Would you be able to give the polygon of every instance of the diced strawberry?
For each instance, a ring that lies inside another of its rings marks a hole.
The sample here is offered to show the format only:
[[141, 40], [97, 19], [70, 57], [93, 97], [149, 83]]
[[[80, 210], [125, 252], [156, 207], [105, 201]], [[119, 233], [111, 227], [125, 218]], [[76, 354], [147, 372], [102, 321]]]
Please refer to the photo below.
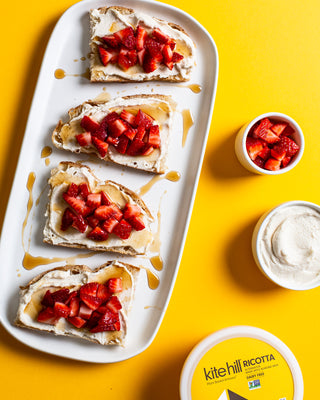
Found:
[[145, 225], [142, 218], [138, 216], [136, 216], [131, 218], [127, 220], [133, 228], [137, 231], [139, 231], [145, 229]]
[[119, 117], [128, 123], [132, 126], [134, 127], [135, 121], [135, 115], [134, 115], [130, 112], [125, 109], [123, 109]]
[[98, 152], [102, 159], [103, 158], [107, 155], [108, 149], [108, 143], [99, 139], [95, 137], [92, 137], [92, 141], [94, 145], [98, 151]]
[[267, 118], [263, 118], [258, 124], [253, 127], [252, 131], [253, 137], [257, 138], [260, 137], [260, 133], [264, 131], [269, 129], [272, 125], [271, 121]]
[[172, 62], [173, 54], [173, 52], [169, 44], [166, 44], [163, 49], [162, 52], [164, 58], [164, 62]]
[[124, 133], [124, 134], [128, 139], [132, 141], [135, 137], [137, 132], [137, 129], [135, 128], [131, 128], [131, 127], [127, 129]]
[[258, 155], [258, 156], [264, 160], [266, 160], [270, 157], [271, 153], [271, 149], [267, 146], [265, 146]]
[[52, 293], [52, 298], [54, 303], [57, 302], [65, 303], [67, 301], [70, 292], [68, 288], [64, 288], [57, 290], [53, 292]]
[[135, 48], [135, 40], [134, 31], [132, 27], [130, 26], [116, 32], [113, 34], [117, 41], [129, 49], [131, 49]]
[[167, 44], [169, 44], [171, 49], [174, 50], [176, 45], [175, 41], [172, 39], [170, 39]]
[[159, 61], [158, 61], [153, 57], [149, 54], [147, 54], [144, 56], [143, 63], [143, 68], [146, 73], [150, 73], [154, 71], [159, 67], [160, 63]]
[[92, 231], [87, 234], [87, 237], [90, 239], [97, 241], [104, 241], [108, 239], [108, 233], [102, 229], [98, 226], [96, 226]]
[[278, 151], [274, 149], [271, 149], [271, 156], [276, 159], [280, 161], [281, 161], [285, 158], [286, 154], [286, 152], [287, 151], [283, 150]]
[[141, 125], [139, 125], [137, 129], [137, 131], [135, 137], [136, 139], [143, 140], [145, 136], [146, 132], [146, 130], [145, 126]]
[[127, 149], [127, 154], [132, 156], [136, 156], [140, 154], [145, 145], [144, 141], [139, 139], [135, 138], [130, 144]]
[[123, 290], [122, 279], [120, 278], [111, 278], [107, 281], [107, 285], [106, 283], [108, 289], [111, 294], [119, 293]]
[[[90, 318], [93, 311], [93, 309], [89, 307], [84, 303], [81, 303], [79, 310], [79, 317], [84, 319], [87, 320]], [[87, 298], [85, 295], [85, 299], [87, 300]], [[90, 303], [91, 305], [91, 302]]]
[[79, 294], [81, 299], [84, 294], [91, 296], [96, 296], [99, 284], [98, 282], [90, 282], [81, 286]]
[[86, 218], [86, 219], [88, 223], [91, 228], [95, 228], [100, 222], [100, 220], [93, 215], [91, 215]]
[[40, 311], [37, 317], [37, 321], [40, 322], [48, 324], [53, 325], [58, 321], [59, 317], [56, 316], [52, 307], [47, 307]]
[[128, 126], [126, 122], [120, 119], [117, 119], [110, 123], [109, 126], [108, 130], [113, 137], [118, 137], [122, 135], [128, 128]]
[[128, 239], [131, 233], [132, 229], [131, 225], [126, 221], [123, 218], [113, 229], [112, 233], [119, 237], [121, 239]]
[[141, 212], [141, 209], [139, 205], [132, 203], [126, 203], [126, 204], [123, 210], [123, 216], [126, 220], [133, 217], [140, 216]]
[[[105, 140], [107, 137], [107, 132], [104, 126], [102, 125], [100, 125], [100, 126], [96, 131], [92, 133], [92, 137], [94, 137], [95, 137], [100, 140], [105, 141]], [[92, 140], [92, 138], [91, 137], [91, 142]]]
[[281, 136], [279, 143], [278, 143], [272, 148], [276, 151], [280, 153], [283, 151], [287, 152], [286, 153], [286, 156], [292, 157], [298, 152], [300, 147], [296, 144], [293, 140], [286, 136]]
[[258, 157], [257, 156], [253, 162], [259, 167], [262, 168], [264, 168], [264, 166], [265, 160], [263, 159], [259, 156]]
[[172, 70], [174, 65], [173, 61], [165, 61], [164, 64], [171, 70]]
[[111, 296], [109, 300], [107, 301], [106, 306], [111, 312], [116, 313], [123, 308], [120, 301], [117, 296]]
[[291, 157], [290, 156], [286, 156], [282, 161], [281, 166], [284, 168], [290, 163], [291, 159]]
[[69, 196], [76, 197], [78, 194], [78, 185], [72, 182], [69, 186], [68, 191], [67, 189], [67, 193]]
[[102, 225], [102, 229], [103, 229], [109, 233], [112, 233], [113, 228], [118, 224], [118, 220], [116, 218], [112, 217], [111, 217], [104, 221]]
[[154, 147], [155, 148], [159, 148], [161, 143], [159, 127], [158, 125], [154, 125], [150, 127], [149, 131], [148, 144]]
[[[94, 215], [94, 216], [100, 220], [105, 220], [111, 217], [115, 217], [117, 213], [117, 211], [113, 204], [109, 204], [111, 205], [102, 205], [95, 210]], [[121, 212], [121, 216], [122, 216], [122, 212], [120, 211]]]
[[87, 224], [84, 219], [81, 215], [75, 215], [75, 217], [72, 224], [73, 227], [80, 232], [83, 233], [85, 232], [87, 228]]
[[97, 290], [96, 296], [100, 299], [101, 303], [101, 304], [105, 302], [110, 296], [110, 294], [107, 287], [104, 285], [100, 283], [99, 284]]
[[287, 126], [284, 131], [283, 131], [281, 135], [284, 136], [289, 136], [293, 134], [294, 133], [294, 129], [289, 125], [287, 125]]
[[79, 294], [79, 292], [75, 290], [71, 292], [69, 292], [67, 300], [66, 299], [65, 304], [70, 306], [71, 301], [73, 298], [77, 298], [77, 297]]
[[81, 328], [82, 327], [86, 324], [86, 320], [85, 320], [78, 316], [74, 316], [70, 317], [70, 315], [67, 319], [69, 322], [77, 328]]
[[170, 39], [170, 37], [163, 32], [158, 28], [155, 28], [152, 33], [153, 36], [160, 42], [166, 44]]
[[114, 146], [117, 146], [119, 142], [119, 138], [117, 137], [108, 136], [106, 140], [108, 143]]
[[246, 146], [248, 153], [249, 157], [254, 161], [259, 154], [263, 149], [265, 146], [265, 145], [260, 139], [256, 139], [248, 136], [246, 140]]
[[119, 119], [119, 116], [117, 112], [111, 112], [104, 117], [101, 122], [101, 127], [103, 127], [106, 131], [108, 128], [110, 123], [111, 123], [117, 119]]
[[139, 110], [135, 118], [135, 126], [139, 127], [140, 126], [141, 126], [148, 129], [149, 128], [152, 126], [154, 120], [153, 119], [151, 116], [145, 113], [140, 109]]
[[120, 330], [120, 321], [118, 320], [113, 323], [106, 324], [100, 323], [91, 329], [90, 330], [91, 333], [95, 333], [107, 331], [111, 331]]
[[100, 125], [100, 124], [90, 117], [85, 115], [82, 119], [80, 123], [81, 126], [84, 130], [92, 133], [99, 129]]
[[57, 317], [61, 317], [66, 318], [68, 317], [70, 313], [70, 309], [69, 308], [66, 304], [59, 302], [55, 302], [54, 307], [54, 312]]
[[87, 197], [87, 204], [90, 208], [94, 208], [94, 209], [100, 206], [101, 204], [101, 193], [90, 193]]
[[81, 200], [81, 199], [70, 196], [67, 195], [67, 193], [63, 193], [63, 197], [64, 199], [79, 215], [84, 216], [88, 215], [91, 211], [89, 207], [86, 206], [85, 201]]
[[137, 54], [138, 61], [139, 65], [143, 66], [145, 54], [146, 54], [146, 50], [144, 47], [143, 49], [138, 51]]
[[102, 205], [110, 205], [112, 203], [107, 194], [103, 191], [100, 192], [101, 196], [101, 201]]
[[108, 66], [107, 65], [111, 60], [113, 56], [113, 54], [108, 50], [101, 46], [98, 46], [99, 57], [101, 62], [104, 66]]
[[79, 297], [73, 297], [70, 301], [69, 306], [70, 310], [69, 317], [74, 317], [78, 315], [80, 305], [80, 301]]
[[76, 139], [79, 145], [83, 147], [87, 147], [91, 145], [91, 133], [89, 132], [86, 132], [76, 135]]
[[162, 44], [156, 40], [155, 40], [149, 36], [146, 39], [145, 43], [145, 47], [147, 50], [150, 56], [153, 57], [157, 56], [162, 53], [161, 52], [163, 47], [163, 44]]
[[259, 132], [259, 138], [260, 138], [270, 144], [272, 144], [277, 142], [281, 139], [274, 133], [273, 133], [271, 129], [266, 129], [264, 130]]
[[285, 129], [288, 125], [287, 123], [275, 123], [277, 124], [273, 124], [270, 128], [277, 136], [280, 136]]
[[118, 58], [118, 65], [124, 70], [126, 70], [133, 66], [137, 64], [138, 60], [137, 54], [136, 50], [129, 50], [121, 49]]
[[87, 183], [85, 182], [83, 182], [79, 184], [79, 190], [78, 194], [85, 202], [87, 199], [88, 194], [89, 196], [90, 191]]
[[146, 31], [142, 26], [138, 25], [136, 31], [136, 49], [139, 51], [143, 49], [145, 45], [145, 41], [148, 35]]
[[102, 40], [109, 46], [113, 48], [117, 48], [119, 44], [119, 43], [115, 36], [112, 34], [113, 35], [109, 35], [102, 37]]
[[54, 302], [51, 291], [49, 290], [47, 290], [44, 296], [41, 301], [41, 304], [47, 307], [53, 307], [54, 303]]
[[146, 156], [147, 156], [153, 153], [154, 149], [154, 147], [149, 145], [144, 145], [146, 146], [142, 149], [141, 154], [141, 155]]
[[59, 228], [63, 231], [66, 231], [73, 223], [76, 216], [72, 210], [68, 207], [64, 211], [61, 222], [61, 227]]
[[[90, 296], [90, 295], [83, 294], [81, 298], [81, 299], [85, 304], [86, 306], [92, 310], [96, 310], [101, 304], [101, 300], [94, 296]], [[81, 306], [80, 307], [81, 309]]]
[[178, 63], [179, 62], [184, 58], [183, 55], [179, 54], [181, 53], [173, 52], [172, 58], [172, 62], [174, 63]]
[[264, 168], [268, 170], [275, 171], [279, 170], [281, 165], [281, 161], [275, 159], [271, 157], [265, 162]]

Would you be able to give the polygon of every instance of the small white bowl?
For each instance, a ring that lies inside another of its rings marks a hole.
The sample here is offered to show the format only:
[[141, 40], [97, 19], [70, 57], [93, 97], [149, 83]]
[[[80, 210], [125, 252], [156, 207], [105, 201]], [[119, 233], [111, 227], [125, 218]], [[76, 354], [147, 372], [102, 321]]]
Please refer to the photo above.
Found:
[[[258, 116], [250, 122], [244, 125], [239, 131], [236, 138], [235, 143], [235, 151], [238, 159], [243, 166], [248, 170], [255, 173], [265, 175], [278, 175], [287, 172], [296, 166], [300, 160], [303, 154], [304, 148], [304, 137], [301, 129], [297, 123], [290, 117], [284, 114], [275, 112], [270, 112]], [[268, 118], [274, 121], [279, 122], [286, 122], [294, 131], [292, 135], [290, 135], [298, 145], [299, 145], [300, 149], [287, 166], [277, 171], [272, 171], [265, 169], [261, 168], [254, 163], [250, 158], [247, 151], [246, 145], [246, 141], [248, 134], [253, 126], [259, 121], [264, 118]]]
[[266, 277], [278, 285], [285, 288], [293, 290], [307, 290], [315, 288], [320, 285], [320, 276], [314, 279], [303, 282], [294, 282], [291, 280], [286, 280], [280, 277], [271, 270], [266, 264], [262, 256], [261, 251], [261, 242], [263, 239], [264, 233], [272, 217], [277, 213], [277, 214], [286, 208], [294, 206], [303, 206], [311, 208], [318, 212], [320, 215], [320, 206], [316, 204], [310, 202], [304, 201], [290, 201], [281, 204], [270, 211], [266, 212], [258, 221], [254, 229], [252, 237], [252, 250], [255, 261], [257, 265]]

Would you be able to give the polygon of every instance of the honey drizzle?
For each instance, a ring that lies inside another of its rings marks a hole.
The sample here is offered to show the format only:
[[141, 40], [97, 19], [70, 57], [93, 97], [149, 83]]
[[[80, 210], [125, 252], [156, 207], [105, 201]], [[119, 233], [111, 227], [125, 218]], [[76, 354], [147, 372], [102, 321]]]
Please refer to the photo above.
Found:
[[32, 190], [33, 192], [33, 187], [35, 180], [36, 176], [34, 172], [30, 172], [28, 177], [27, 184], [26, 186], [29, 193], [29, 196], [27, 206], [27, 212], [25, 218], [23, 222], [22, 229], [22, 243], [24, 251], [25, 251], [24, 238], [24, 234], [30, 211], [33, 205], [33, 197]]
[[47, 265], [52, 263], [65, 261], [67, 265], [70, 264], [68, 265], [74, 264], [76, 259], [81, 258], [87, 258], [92, 256], [97, 253], [93, 252], [81, 254], [78, 254], [74, 256], [66, 257], [55, 257], [49, 258], [38, 256], [32, 256], [29, 252], [25, 252], [25, 253], [22, 264], [25, 269], [29, 270], [41, 265]]
[[41, 158], [45, 158], [50, 156], [52, 152], [52, 148], [50, 146], [46, 146], [42, 149], [41, 154]]
[[88, 67], [85, 72], [81, 74], [66, 74], [66, 72], [62, 69], [56, 69], [54, 73], [55, 78], [58, 79], [62, 79], [66, 77], [67, 76], [80, 77], [78, 76], [83, 77], [87, 79], [90, 79], [90, 71]]
[[183, 119], [183, 131], [182, 146], [184, 147], [186, 142], [187, 136], [190, 129], [194, 123], [193, 117], [189, 109], [186, 109], [181, 112]]
[[153, 290], [157, 289], [160, 283], [160, 280], [158, 276], [149, 269], [141, 265], [140, 264], [140, 268], [144, 269], [146, 271], [147, 277], [148, 285], [151, 290]]
[[150, 261], [153, 266], [157, 271], [161, 271], [163, 268], [163, 261], [160, 255], [156, 255], [158, 256], [154, 256], [150, 258]]
[[192, 92], [196, 93], [200, 93], [202, 89], [202, 87], [198, 84], [191, 84], [185, 87], [189, 88]]
[[173, 182], [177, 182], [180, 178], [181, 176], [179, 172], [175, 171], [171, 171], [166, 174], [167, 175], [161, 174], [163, 175], [157, 175], [153, 177], [150, 181], [139, 189], [138, 194], [141, 196], [145, 194], [153, 187], [155, 183], [159, 181], [159, 180], [166, 179]]

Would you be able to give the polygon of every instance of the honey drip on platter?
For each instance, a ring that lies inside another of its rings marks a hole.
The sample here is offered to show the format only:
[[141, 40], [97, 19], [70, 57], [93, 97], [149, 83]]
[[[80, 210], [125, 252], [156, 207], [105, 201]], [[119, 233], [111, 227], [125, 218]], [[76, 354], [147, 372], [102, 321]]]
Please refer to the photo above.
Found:
[[35, 180], [36, 176], [34, 172], [30, 172], [28, 177], [27, 184], [26, 186], [29, 193], [29, 196], [27, 206], [27, 212], [25, 218], [23, 222], [22, 229], [22, 242], [24, 250], [25, 250], [24, 241], [24, 235], [25, 229], [28, 219], [31, 209], [33, 205], [33, 197], [32, 190], [33, 192], [33, 187]]
[[145, 269], [147, 276], [148, 285], [150, 289], [155, 290], [159, 286], [160, 282], [159, 277], [149, 269], [141, 265], [140, 266], [141, 269]]
[[138, 194], [141, 196], [145, 194], [153, 187], [155, 183], [159, 181], [159, 180], [166, 179], [173, 182], [177, 182], [180, 178], [181, 176], [179, 172], [175, 171], [171, 171], [166, 174], [158, 175], [154, 176], [150, 181], [139, 189]]
[[66, 264], [74, 264], [76, 259], [81, 258], [87, 258], [92, 256], [96, 253], [94, 252], [86, 253], [82, 254], [78, 254], [74, 256], [68, 257], [55, 257], [49, 258], [38, 256], [32, 256], [30, 253], [26, 252], [25, 253], [22, 264], [25, 269], [29, 270], [41, 265], [46, 265], [57, 262], [66, 262]]
[[194, 123], [193, 117], [189, 109], [186, 109], [182, 111], [183, 123], [183, 132], [182, 145], [184, 148], [187, 139], [187, 135], [188, 135], [190, 129]]
[[156, 255], [158, 256], [154, 256], [150, 258], [150, 261], [153, 266], [157, 271], [161, 271], [163, 268], [163, 261], [160, 255]]
[[66, 77], [67, 76], [79, 77], [79, 76], [83, 77], [87, 79], [90, 79], [90, 71], [88, 67], [85, 72], [81, 74], [68, 74], [62, 69], [56, 69], [54, 73], [55, 78], [58, 79], [62, 79]]
[[46, 146], [42, 149], [41, 154], [41, 158], [45, 158], [50, 156], [52, 152], [52, 148], [50, 146]]
[[187, 86], [192, 92], [196, 93], [200, 93], [202, 89], [202, 87], [198, 84], [191, 84]]

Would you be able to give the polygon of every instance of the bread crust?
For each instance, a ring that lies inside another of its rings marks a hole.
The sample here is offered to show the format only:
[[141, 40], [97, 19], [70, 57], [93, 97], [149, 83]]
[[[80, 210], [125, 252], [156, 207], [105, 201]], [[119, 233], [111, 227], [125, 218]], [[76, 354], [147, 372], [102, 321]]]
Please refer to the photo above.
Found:
[[[87, 104], [93, 107], [98, 107], [102, 105], [107, 105], [117, 99], [102, 101], [104, 102], [91, 100], [86, 101], [68, 111], [69, 121], [65, 123], [61, 120], [59, 120], [52, 134], [52, 143], [58, 148], [70, 151], [74, 153], [80, 153], [93, 154], [104, 161], [126, 166], [132, 168], [154, 173], [161, 174], [165, 172], [166, 168], [168, 148], [168, 142], [169, 138], [166, 140], [162, 140], [161, 145], [162, 147], [160, 161], [159, 163], [150, 163], [147, 165], [139, 163], [134, 164], [134, 162], [130, 163], [130, 165], [123, 164], [123, 162], [117, 161], [108, 152], [104, 158], [101, 158], [97, 150], [93, 146], [89, 147], [83, 147], [79, 146], [74, 149], [70, 147], [66, 149], [64, 141], [61, 135], [62, 129], [66, 129], [70, 125], [70, 121], [80, 116]], [[137, 95], [122, 96], [119, 100], [134, 102], [141, 99], [142, 103], [136, 106], [144, 106], [143, 100], [150, 100], [155, 99], [164, 102], [170, 106], [170, 113], [168, 121], [169, 125], [169, 136], [170, 134], [170, 120], [175, 104], [171, 97], [171, 96], [159, 94], [141, 94]], [[160, 138], [162, 133], [160, 128]]]
[[[89, 55], [90, 63], [90, 82], [118, 82], [122, 83], [133, 82], [159, 81], [168, 82], [176, 82], [174, 83], [190, 81], [190, 77], [184, 77], [178, 74], [167, 77], [151, 76], [145, 75], [142, 79], [136, 80], [131, 77], [126, 78], [121, 76], [115, 75], [104, 75], [98, 74], [95, 70], [94, 65], [94, 61], [98, 54], [98, 46], [90, 40], [90, 57]], [[114, 10], [119, 12], [124, 15], [134, 14], [135, 12], [133, 9], [125, 7], [119, 6], [104, 7], [98, 8], [99, 14], [106, 14], [110, 10]], [[153, 17], [157, 21], [167, 23], [171, 28], [183, 33], [187, 36], [190, 37], [186, 30], [179, 25], [175, 23], [163, 20], [159, 18]], [[93, 23], [90, 19], [90, 27], [91, 37], [93, 34]]]
[[[32, 279], [24, 286], [20, 286], [20, 303], [18, 312], [14, 322], [16, 326], [33, 330], [51, 333], [58, 335], [74, 337], [79, 338], [79, 329], [74, 328], [74, 332], [70, 332], [58, 333], [49, 329], [45, 329], [45, 323], [42, 330], [32, 326], [28, 325], [21, 320], [20, 315], [21, 299], [28, 294], [28, 292], [32, 286], [43, 279], [47, 275], [55, 271], [68, 271], [73, 275], [77, 275], [85, 273], [89, 275], [115, 266], [118, 268], [126, 269], [132, 275], [132, 283], [131, 287], [126, 289], [126, 293], [124, 294], [122, 304], [125, 314], [128, 315], [131, 305], [129, 300], [134, 298], [136, 283], [140, 272], [139, 268], [127, 263], [116, 261], [108, 261], [108, 262], [92, 270], [85, 265], [74, 265], [57, 267], [39, 274]], [[103, 343], [88, 332], [80, 338], [99, 344], [106, 345], [124, 345], [124, 341], [126, 336], [126, 325], [122, 316], [121, 323], [121, 331], [105, 332], [106, 339], [111, 338], [104, 343]], [[65, 287], [61, 281], [61, 287], [57, 287], [57, 289]], [[24, 310], [28, 305], [24, 306]]]
[[51, 178], [62, 171], [66, 171], [72, 167], [82, 169], [82, 168], [86, 169], [93, 178], [97, 186], [98, 185], [104, 185], [113, 184], [117, 186], [121, 192], [129, 197], [137, 204], [138, 204], [143, 211], [152, 222], [153, 217], [150, 211], [142, 199], [135, 192], [120, 184], [110, 180], [100, 182], [91, 169], [91, 168], [79, 162], [62, 161], [57, 168], [54, 168], [51, 172], [51, 177], [49, 180], [50, 185], [49, 198], [46, 214], [47, 218], [44, 230], [44, 236], [43, 241], [48, 244], [56, 245], [64, 247], [86, 249], [90, 249], [96, 251], [102, 251], [115, 252], [126, 255], [135, 256], [141, 254], [137, 249], [129, 245], [109, 246], [106, 245], [102, 246], [97, 241], [96, 247], [89, 246], [85, 244], [73, 243], [70, 239], [63, 242], [55, 243], [53, 239], [57, 237], [54, 231], [50, 228], [51, 208], [51, 198], [54, 186], [50, 183]]

